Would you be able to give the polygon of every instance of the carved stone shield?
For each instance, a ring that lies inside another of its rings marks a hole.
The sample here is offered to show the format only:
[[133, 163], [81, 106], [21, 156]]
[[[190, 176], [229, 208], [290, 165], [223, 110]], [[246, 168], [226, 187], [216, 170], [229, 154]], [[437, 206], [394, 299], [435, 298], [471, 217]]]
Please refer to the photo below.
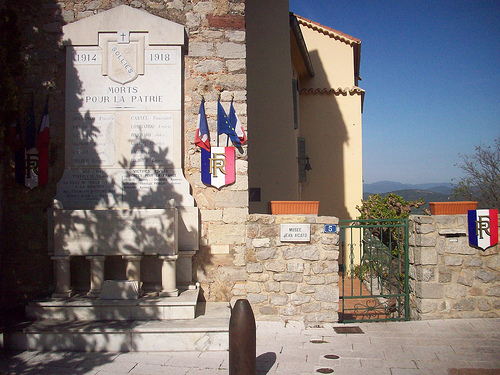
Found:
[[121, 44], [113, 42], [108, 42], [108, 77], [113, 81], [121, 84], [125, 84], [132, 81], [137, 78], [138, 74], [137, 69], [138, 44], [136, 43]]

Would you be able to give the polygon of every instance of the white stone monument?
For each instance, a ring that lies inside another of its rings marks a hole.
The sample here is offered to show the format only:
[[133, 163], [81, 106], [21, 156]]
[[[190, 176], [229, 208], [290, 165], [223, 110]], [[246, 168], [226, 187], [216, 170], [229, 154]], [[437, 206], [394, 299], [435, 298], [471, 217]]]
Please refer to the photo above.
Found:
[[[183, 54], [185, 35], [183, 26], [124, 5], [64, 26], [63, 40], [66, 47], [65, 160], [64, 174], [58, 185], [53, 209], [56, 286], [55, 297], [71, 296], [70, 258], [79, 256], [88, 260], [90, 272], [89, 296], [100, 297], [106, 272], [111, 259], [124, 259], [126, 281], [158, 283], [161, 295], [176, 296], [179, 288], [188, 288], [191, 283], [191, 259], [198, 248], [198, 210], [190, 193], [190, 187], [182, 172], [182, 152]], [[161, 264], [160, 268], [152, 266], [141, 270], [141, 265]]]

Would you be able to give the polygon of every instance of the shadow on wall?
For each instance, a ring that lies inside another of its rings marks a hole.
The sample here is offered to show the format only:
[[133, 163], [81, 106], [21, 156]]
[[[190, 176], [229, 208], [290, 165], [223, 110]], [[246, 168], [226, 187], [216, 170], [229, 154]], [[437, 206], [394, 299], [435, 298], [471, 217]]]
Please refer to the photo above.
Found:
[[[49, 95], [50, 117], [52, 125], [52, 138], [49, 164], [51, 172], [61, 173], [63, 161], [59, 154], [63, 147], [62, 139], [64, 118], [64, 56], [60, 47], [62, 18], [60, 9], [56, 0], [33, 1], [25, 0], [5, 0], [0, 3], [0, 10], [12, 13], [16, 19], [18, 40], [12, 41], [19, 44], [22, 72], [16, 76], [1, 75], [0, 84], [5, 90], [4, 80], [13, 79], [19, 95], [12, 100], [17, 107], [12, 108], [12, 116], [17, 119], [20, 132], [19, 143], [15, 142], [5, 149], [5, 155], [1, 161], [4, 172], [1, 176], [0, 190], [2, 217], [1, 225], [0, 268], [0, 298], [1, 306], [0, 315], [8, 319], [21, 319], [24, 315], [24, 302], [41, 293], [46, 293], [52, 285], [52, 263], [47, 252], [47, 210], [52, 204], [52, 199], [55, 194], [55, 181], [53, 177], [46, 186], [37, 187], [32, 190], [17, 183], [15, 177], [15, 149], [23, 156], [23, 150], [26, 145], [27, 128], [32, 98], [34, 102], [35, 125], [38, 129], [47, 95]], [[2, 40], [2, 49], [7, 47], [9, 40]], [[8, 96], [13, 92], [3, 92]], [[1, 142], [7, 142], [3, 136]]]
[[248, 169], [249, 187], [254, 188], [260, 193], [258, 199], [249, 202], [249, 213], [269, 213], [269, 202], [276, 200], [298, 200], [297, 133], [294, 129], [294, 115], [292, 81], [293, 75], [291, 63], [289, 10], [288, 1], [279, 0], [270, 2], [264, 2], [257, 0], [247, 0], [245, 4], [247, 35], [247, 98], [248, 130], [251, 136], [248, 147]]
[[[344, 150], [350, 142], [346, 124], [338, 102], [337, 96], [332, 93], [307, 93], [301, 92], [299, 109], [300, 121], [299, 127], [300, 135], [306, 139], [306, 152], [311, 159], [312, 170], [307, 172], [307, 181], [302, 183], [302, 200], [320, 200], [319, 215], [334, 216], [344, 219], [351, 219], [346, 206], [346, 177]], [[315, 77], [302, 79], [299, 81], [300, 89], [318, 88], [322, 89], [331, 87], [317, 49], [309, 52], [315, 71]]]
[[[9, 152], [9, 160], [3, 161], [6, 174], [2, 177], [3, 199], [10, 204], [2, 204], [2, 240], [0, 264], [2, 315], [18, 319], [24, 318], [24, 304], [36, 296], [50, 295], [53, 290], [53, 263], [47, 239], [47, 210], [52, 206], [53, 198], [56, 194], [56, 184], [63, 175], [65, 135], [68, 125], [75, 150], [85, 150], [85, 160], [92, 160], [91, 166], [82, 161], [77, 167], [82, 171], [99, 177], [97, 187], [90, 190], [90, 194], [82, 204], [87, 210], [85, 220], [75, 221], [59, 228], [63, 237], [76, 229], [81, 234], [96, 238], [98, 242], [110, 247], [118, 247], [124, 236], [125, 228], [131, 228], [135, 238], [127, 243], [136, 244], [127, 250], [132, 254], [150, 246], [159, 247], [165, 233], [174, 232], [173, 223], [166, 227], [145, 226], [140, 216], [135, 214], [133, 207], [151, 207], [152, 202], [164, 202], [166, 197], [181, 202], [181, 198], [167, 181], [147, 189], [141, 183], [141, 178], [131, 174], [130, 170], [137, 166], [134, 160], [117, 160], [116, 168], [126, 168], [126, 178], [137, 180], [135, 184], [128, 184], [126, 189], [116, 189], [123, 182], [115, 179], [103, 165], [102, 154], [97, 141], [102, 134], [102, 127], [96, 125], [96, 120], [90, 112], [75, 112], [71, 114], [71, 123], [65, 124], [65, 101], [82, 104], [82, 83], [74, 66], [65, 66], [65, 50], [62, 46], [62, 36], [61, 27], [66, 23], [61, 16], [60, 2], [55, 0], [33, 1], [6, 0], [2, 5], [13, 9], [18, 15], [26, 61], [26, 74], [18, 80], [27, 95], [20, 99], [20, 112], [24, 137], [27, 120], [24, 114], [28, 99], [33, 94], [37, 103], [45, 103], [45, 98], [50, 87], [49, 111], [51, 122], [51, 143], [53, 154], [48, 184], [31, 190], [17, 184], [15, 180], [13, 152]], [[168, 157], [170, 150], [156, 145], [155, 140], [145, 136], [131, 146], [131, 154], [143, 157], [140, 168], [149, 169], [174, 169]], [[85, 291], [90, 287], [88, 260], [83, 256], [76, 256], [72, 262], [73, 270], [80, 269], [72, 275], [72, 285]], [[104, 224], [93, 209], [113, 206], [116, 202], [128, 202], [131, 208], [125, 210], [130, 217], [126, 220], [115, 210], [109, 210], [110, 220]], [[111, 259], [105, 278], [126, 278], [122, 259]], [[141, 275], [142, 280], [154, 282], [161, 279], [161, 260], [150, 258], [144, 260], [157, 275]], [[134, 343], [124, 341], [121, 345], [121, 351], [134, 351]], [[73, 92], [65, 94], [65, 82], [72, 82]], [[30, 371], [43, 370], [44, 363], [35, 363]], [[104, 355], [100, 363], [113, 360], [113, 355]], [[119, 310], [113, 313], [116, 319], [125, 319]], [[103, 331], [102, 340], [109, 343], [111, 338]], [[47, 359], [53, 365], [62, 359]], [[90, 362], [86, 371], [94, 367]], [[36, 113], [42, 113], [41, 108], [36, 108]], [[21, 357], [18, 363], [25, 363]]]

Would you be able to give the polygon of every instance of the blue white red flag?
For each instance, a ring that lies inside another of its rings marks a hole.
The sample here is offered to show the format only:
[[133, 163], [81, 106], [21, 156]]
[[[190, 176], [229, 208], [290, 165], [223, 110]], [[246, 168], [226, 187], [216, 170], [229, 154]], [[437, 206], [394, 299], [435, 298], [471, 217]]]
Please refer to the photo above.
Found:
[[203, 183], [218, 188], [235, 182], [235, 151], [234, 147], [211, 147], [211, 151], [201, 150], [201, 178]]
[[247, 138], [242, 126], [242, 125], [237, 115], [233, 105], [233, 101], [231, 101], [230, 109], [229, 114], [229, 122], [231, 126], [235, 131], [239, 139], [241, 144], [244, 144], [247, 140]]
[[17, 151], [22, 147], [21, 140], [21, 133], [19, 123], [18, 121], [15, 121], [11, 123], [9, 135], [8, 142], [13, 151]]
[[16, 180], [18, 183], [31, 189], [35, 188], [38, 184], [38, 153], [35, 147], [36, 143], [36, 130], [34, 108], [34, 98], [32, 95], [30, 108], [28, 114], [28, 121], [26, 129], [25, 141], [22, 146], [15, 153], [15, 172]]
[[197, 123], [197, 130], [195, 136], [195, 144], [205, 150], [210, 151], [210, 144], [209, 131], [205, 111], [204, 104], [204, 100], [203, 98], [200, 105]]
[[38, 152], [38, 185], [41, 186], [48, 184], [49, 155], [50, 133], [49, 121], [48, 106], [48, 98], [43, 113], [36, 147]]
[[32, 96], [31, 100], [31, 104], [28, 116], [28, 123], [26, 133], [26, 148], [29, 149], [35, 147], [36, 143], [36, 126], [35, 122], [34, 103], [34, 99]]
[[23, 147], [23, 143], [21, 139], [21, 131], [19, 122], [11, 124], [11, 146], [14, 150], [15, 164], [15, 178], [18, 184], [25, 186], [25, 173], [26, 175], [25, 166], [25, 148]]
[[478, 247], [484, 250], [498, 243], [498, 209], [482, 209], [480, 210], [468, 210], [468, 217], [469, 243], [473, 247]]

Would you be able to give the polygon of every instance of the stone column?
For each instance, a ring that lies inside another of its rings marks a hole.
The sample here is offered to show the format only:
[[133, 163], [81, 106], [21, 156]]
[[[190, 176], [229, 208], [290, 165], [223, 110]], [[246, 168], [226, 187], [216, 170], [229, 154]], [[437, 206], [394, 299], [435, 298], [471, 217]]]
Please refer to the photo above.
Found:
[[103, 280], [104, 282], [104, 268], [105, 256], [101, 255], [89, 256], [85, 257], [90, 261], [90, 289], [86, 296], [92, 298], [96, 298], [100, 296], [102, 285]]
[[174, 296], [178, 296], [179, 292], [176, 285], [176, 262], [179, 255], [163, 255], [158, 258], [163, 260], [162, 267], [162, 290], [160, 293], [161, 296], [168, 296], [166, 297]]
[[142, 258], [142, 256], [138, 255], [125, 255], [121, 258], [127, 260], [126, 273], [127, 280], [131, 281], [135, 281], [139, 282], [139, 288], [140, 286], [140, 262]]
[[192, 273], [192, 258], [196, 253], [196, 251], [178, 251], [178, 258], [176, 266], [176, 276], [177, 284], [180, 289], [195, 289], [196, 287], [193, 282]]
[[67, 298], [71, 296], [72, 292], [70, 282], [70, 255], [57, 255], [52, 257], [55, 262], [55, 277], [56, 289], [52, 296], [54, 298]]

